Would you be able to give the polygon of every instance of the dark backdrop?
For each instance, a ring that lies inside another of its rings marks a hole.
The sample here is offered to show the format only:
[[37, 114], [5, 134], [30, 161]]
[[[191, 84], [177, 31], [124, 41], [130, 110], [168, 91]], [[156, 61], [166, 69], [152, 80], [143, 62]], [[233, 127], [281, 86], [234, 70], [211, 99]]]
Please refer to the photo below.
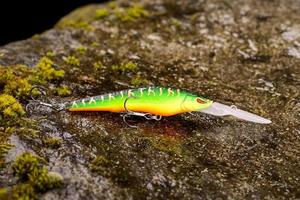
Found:
[[46, 30], [51, 28], [60, 18], [67, 14], [71, 11], [80, 6], [92, 3], [98, 3], [103, 2], [109, 0], [41, 0], [37, 1], [29, 0], [3, 0], [0, 4], [0, 45], [3, 45], [7, 43], [28, 38], [37, 33], [40, 33]]

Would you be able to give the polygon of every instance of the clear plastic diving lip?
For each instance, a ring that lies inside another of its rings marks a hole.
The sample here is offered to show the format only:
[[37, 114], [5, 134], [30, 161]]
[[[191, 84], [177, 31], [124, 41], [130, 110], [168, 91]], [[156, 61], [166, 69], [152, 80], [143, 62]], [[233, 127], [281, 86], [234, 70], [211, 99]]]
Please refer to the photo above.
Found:
[[270, 124], [271, 122], [270, 120], [254, 114], [237, 108], [236, 106], [228, 106], [214, 101], [210, 107], [205, 109], [199, 110], [200, 112], [216, 116], [225, 116], [230, 115], [236, 117], [240, 119], [257, 123], [266, 124]]

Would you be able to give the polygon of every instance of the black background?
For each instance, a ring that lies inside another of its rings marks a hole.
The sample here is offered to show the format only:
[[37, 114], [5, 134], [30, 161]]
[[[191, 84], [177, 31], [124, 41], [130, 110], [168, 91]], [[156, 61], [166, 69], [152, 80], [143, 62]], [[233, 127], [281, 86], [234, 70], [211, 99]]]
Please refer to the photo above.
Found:
[[41, 0], [37, 1], [27, 0], [21, 0], [17, 1], [9, 0], [3, 0], [0, 4], [0, 44], [1, 46], [10, 42], [25, 39], [39, 33], [51, 28], [60, 18], [66, 15], [73, 10], [78, 7], [84, 5], [92, 3], [98, 3], [108, 1], [106, 0]]

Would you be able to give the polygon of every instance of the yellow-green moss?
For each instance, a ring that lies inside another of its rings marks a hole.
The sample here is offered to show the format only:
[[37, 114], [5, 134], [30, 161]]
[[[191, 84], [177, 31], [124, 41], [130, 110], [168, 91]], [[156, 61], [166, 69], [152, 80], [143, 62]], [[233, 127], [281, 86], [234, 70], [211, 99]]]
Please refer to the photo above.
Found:
[[33, 200], [38, 199], [37, 195], [32, 185], [25, 183], [23, 184], [21, 184], [13, 186], [11, 193], [11, 196], [13, 200]]
[[103, 156], [98, 156], [91, 162], [90, 167], [90, 169], [95, 172], [100, 173], [104, 172], [106, 170], [103, 168], [108, 167], [112, 164], [111, 163], [108, 159]]
[[85, 54], [87, 51], [87, 47], [83, 46], [79, 46], [76, 50], [77, 51], [81, 54]]
[[94, 47], [98, 47], [99, 45], [99, 43], [97, 42], [92, 42], [91, 46]]
[[17, 185], [16, 185], [11, 188], [1, 188], [0, 191], [0, 199], [3, 200], [34, 200], [38, 199], [37, 195], [34, 189], [30, 184], [26, 183], [22, 183]]
[[143, 79], [142, 79], [140, 75], [138, 75], [133, 79], [132, 79], [130, 83], [131, 83], [131, 85], [135, 86], [135, 87], [143, 85], [147, 83], [147, 80]]
[[[30, 92], [33, 87], [32, 84], [45, 84], [51, 81], [59, 80], [63, 78], [65, 73], [64, 70], [58, 70], [54, 68], [54, 62], [48, 57], [42, 57], [34, 68], [30, 68], [26, 66], [20, 65], [3, 68], [4, 67], [0, 67], [0, 72], [4, 74], [0, 79], [0, 88], [2, 85], [4, 93], [9, 94], [19, 99], [23, 99], [26, 97], [28, 97]], [[38, 90], [32, 91], [32, 95], [38, 95]]]
[[[3, 168], [5, 166], [5, 162], [4, 157], [5, 159], [5, 154], [14, 146], [7, 143], [0, 143], [0, 168]], [[1, 135], [1, 131], [0, 133]]]
[[[12, 195], [21, 195], [17, 192], [23, 189], [25, 194], [29, 192], [28, 194], [32, 194], [45, 192], [51, 189], [61, 187], [62, 185], [62, 177], [57, 173], [52, 172], [48, 172], [48, 171], [44, 165], [45, 161], [41, 158], [34, 155], [28, 152], [25, 152], [16, 158], [16, 159], [12, 166], [13, 171], [15, 175], [19, 177], [20, 181], [24, 181], [18, 185], [14, 186], [12, 191]], [[14, 188], [16, 188], [15, 190], [14, 192]]]
[[0, 80], [0, 87], [4, 87], [8, 81], [13, 79], [14, 77], [14, 75], [11, 69], [7, 67], [4, 67], [0, 66], [0, 75], [1, 73]]
[[94, 70], [99, 70], [103, 68], [103, 63], [100, 61], [98, 61], [94, 63], [93, 66]]
[[4, 53], [0, 53], [0, 58], [3, 58], [5, 54]]
[[50, 58], [52, 58], [56, 56], [56, 53], [53, 51], [48, 51], [47, 53], [46, 51], [46, 56]]
[[117, 7], [117, 3], [113, 1], [108, 3], [108, 7], [112, 9], [116, 9]]
[[149, 14], [147, 10], [145, 10], [145, 9], [142, 5], [138, 4], [135, 4], [130, 7], [122, 9], [121, 8], [117, 9], [116, 9], [114, 13], [116, 17], [122, 21], [134, 21], [143, 17], [145, 17], [149, 16]]
[[40, 168], [42, 169], [35, 168], [29, 175], [29, 183], [39, 192], [45, 192], [48, 190], [60, 187], [62, 184], [62, 178], [59, 174], [55, 173], [49, 173], [47, 169], [44, 167]]
[[32, 85], [28, 82], [30, 82], [29, 77], [32, 73], [32, 69], [31, 71], [27, 66], [21, 65], [15, 65], [17, 66], [1, 67], [0, 68], [0, 75], [1, 73], [0, 82], [0, 88], [3, 88], [4, 93], [12, 95], [18, 99], [22, 99], [29, 95], [29, 91], [32, 89]]
[[[28, 138], [34, 138], [38, 137], [39, 133], [39, 131], [34, 129], [29, 128], [25, 127], [28, 126], [28, 124], [24, 123], [24, 119], [21, 124], [23, 127], [24, 125], [24, 127], [18, 128], [14, 130], [14, 133], [18, 135], [23, 138], [25, 137]], [[33, 121], [32, 123], [34, 123]]]
[[157, 137], [146, 138], [149, 140], [153, 147], [160, 151], [170, 154], [175, 154], [180, 155], [182, 151], [181, 145], [179, 141], [171, 137], [163, 136], [155, 136]]
[[8, 198], [8, 192], [9, 192], [7, 188], [0, 188], [0, 199], [3, 200], [7, 200]]
[[76, 66], [80, 66], [80, 60], [74, 56], [70, 56], [66, 57], [63, 57], [64, 62], [69, 65]]
[[119, 65], [115, 65], [111, 66], [111, 69], [114, 71], [128, 72], [133, 71], [137, 69], [137, 64], [130, 61], [130, 62], [123, 64]]
[[47, 147], [52, 148], [59, 148], [61, 146], [62, 140], [62, 139], [58, 137], [54, 137], [52, 138], [48, 138], [43, 140], [43, 144]]
[[69, 27], [77, 29], [83, 29], [89, 31], [95, 30], [94, 29], [93, 25], [92, 27], [87, 21], [68, 20], [65, 20], [59, 24], [59, 27]]
[[29, 174], [36, 170], [41, 166], [40, 161], [41, 159], [34, 155], [28, 152], [25, 152], [16, 158], [15, 162], [13, 163], [12, 167], [14, 174], [20, 178], [25, 180], [28, 179]]
[[4, 88], [4, 93], [12, 95], [17, 98], [22, 98], [28, 96], [33, 86], [30, 84], [28, 79], [26, 78], [21, 78], [17, 77], [13, 80], [8, 81]]
[[39, 37], [42, 35], [38, 34], [34, 34], [32, 37], [33, 40], [37, 40], [41, 38]]
[[91, 162], [90, 167], [91, 171], [96, 172], [96, 173], [111, 179], [113, 182], [119, 184], [123, 186], [127, 186], [133, 182], [135, 181], [135, 179], [127, 168], [121, 164], [116, 162], [117, 161], [109, 160], [103, 156], [98, 156]]
[[95, 19], [101, 19], [106, 17], [110, 14], [108, 9], [104, 8], [102, 8], [97, 10], [96, 9], [95, 15]]
[[15, 128], [13, 127], [0, 127], [0, 140], [2, 143], [6, 143], [9, 137], [15, 130]]
[[11, 66], [5, 67], [0, 67], [0, 72], [2, 75], [0, 78], [0, 88], [3, 88], [4, 93], [9, 94], [19, 99], [24, 99], [31, 95], [37, 95], [39, 92], [33, 89], [32, 94], [29, 94], [32, 88], [33, 88], [32, 84], [45, 84], [51, 81], [61, 79], [64, 75], [65, 72], [62, 70], [58, 70], [53, 67], [54, 65], [53, 61], [47, 57], [42, 57], [36, 66], [32, 68], [22, 65]]
[[78, 22], [70, 20], [71, 21], [66, 21], [64, 25], [65, 26], [69, 26], [75, 28], [85, 28], [89, 26], [89, 25], [88, 23], [84, 21], [80, 21]]
[[35, 70], [33, 80], [34, 82], [44, 84], [48, 82], [48, 81], [57, 80], [58, 80], [64, 77], [65, 73], [64, 70], [57, 70], [53, 67], [54, 63], [50, 58], [46, 57], [42, 57], [36, 66], [34, 70]]
[[176, 27], [179, 28], [183, 25], [182, 24], [178, 19], [172, 18], [171, 20], [171, 24]]
[[54, 92], [60, 96], [63, 96], [61, 97], [65, 96], [69, 96], [71, 93], [72, 95], [72, 93], [71, 89], [67, 86], [63, 85], [65, 86], [58, 87], [54, 89], [56, 90]]
[[25, 112], [21, 104], [12, 96], [6, 94], [2, 94], [1, 96], [0, 94], [0, 126], [2, 123], [2, 126], [11, 126], [17, 124], [21, 116], [22, 117], [25, 113]]

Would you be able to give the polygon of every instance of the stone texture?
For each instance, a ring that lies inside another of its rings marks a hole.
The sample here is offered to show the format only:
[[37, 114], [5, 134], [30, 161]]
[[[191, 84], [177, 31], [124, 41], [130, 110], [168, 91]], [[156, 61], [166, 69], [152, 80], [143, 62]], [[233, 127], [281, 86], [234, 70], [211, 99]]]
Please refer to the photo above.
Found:
[[[156, 85], [171, 86], [189, 90], [219, 102], [236, 105], [241, 108], [269, 118], [274, 122], [270, 125], [262, 125], [245, 122], [230, 118], [219, 118], [198, 114], [194, 116], [188, 114], [165, 118], [160, 122], [137, 120], [138, 129], [127, 128], [119, 114], [105, 113], [87, 113], [75, 114], [64, 112], [52, 112], [48, 109], [39, 108], [31, 117], [39, 122], [39, 131], [45, 136], [61, 137], [63, 141], [59, 149], [50, 149], [42, 145], [39, 138], [22, 141], [19, 148], [17, 135], [11, 136], [15, 146], [8, 155], [10, 161], [13, 154], [25, 148], [29, 151], [34, 151], [47, 160], [49, 169], [62, 175], [65, 181], [63, 188], [50, 191], [40, 197], [45, 200], [56, 199], [253, 199], [300, 199], [300, 61], [299, 57], [300, 39], [300, 4], [298, 0], [228, 1], [224, 0], [198, 1], [144, 0], [140, 2], [149, 14], [130, 21], [124, 21], [115, 14], [116, 10], [130, 6], [132, 1], [117, 1], [116, 6], [104, 4], [92, 5], [80, 8], [64, 18], [52, 29], [30, 39], [9, 44], [0, 48], [0, 65], [7, 66], [22, 64], [32, 67], [48, 52], [55, 52], [53, 59], [57, 67], [66, 70], [66, 77], [63, 83], [72, 89], [72, 95], [64, 98], [49, 93], [49, 99], [61, 102], [128, 88], [139, 84], [132, 80], [141, 79], [140, 85]], [[112, 70], [111, 66], [130, 61], [138, 64], [138, 70], [121, 72]], [[111, 163], [110, 167], [100, 166], [101, 170], [96, 172], [91, 170], [91, 163], [96, 156], [103, 156]], [[0, 186], [7, 186], [15, 182], [11, 173], [6, 173], [10, 165], [1, 171]], [[101, 8], [107, 8], [110, 14], [100, 19], [95, 19], [95, 11]], [[63, 59], [71, 55], [80, 60], [80, 66], [74, 66]], [[99, 60], [104, 65], [96, 70], [93, 66]], [[86, 47], [86, 51], [81, 52], [82, 47]]]

